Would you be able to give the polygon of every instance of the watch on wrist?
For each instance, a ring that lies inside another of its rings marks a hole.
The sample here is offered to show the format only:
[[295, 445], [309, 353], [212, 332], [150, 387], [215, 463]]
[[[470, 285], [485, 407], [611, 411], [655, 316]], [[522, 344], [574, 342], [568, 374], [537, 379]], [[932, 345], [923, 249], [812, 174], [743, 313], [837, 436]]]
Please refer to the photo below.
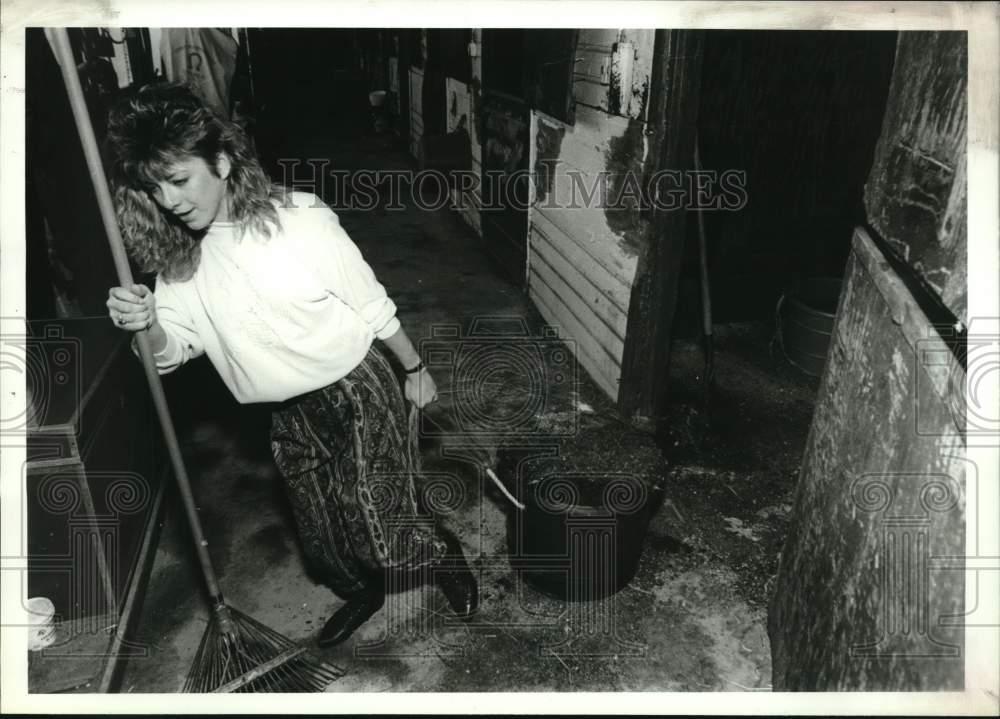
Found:
[[427, 367], [421, 359], [414, 367], [405, 370], [406, 375], [413, 375], [418, 373]]

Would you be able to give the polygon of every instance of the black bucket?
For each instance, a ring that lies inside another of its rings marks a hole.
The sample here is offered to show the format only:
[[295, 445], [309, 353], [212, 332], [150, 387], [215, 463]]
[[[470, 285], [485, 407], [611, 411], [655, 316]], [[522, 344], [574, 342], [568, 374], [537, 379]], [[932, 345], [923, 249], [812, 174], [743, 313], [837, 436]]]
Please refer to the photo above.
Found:
[[842, 283], [840, 278], [813, 278], [799, 282], [796, 287], [783, 296], [779, 314], [781, 343], [788, 361], [808, 374], [816, 377], [821, 376], [828, 350]]
[[511, 513], [508, 535], [511, 564], [524, 581], [546, 594], [569, 601], [592, 601], [618, 592], [632, 580], [637, 570], [651, 514], [652, 498], [645, 482], [630, 475], [574, 475], [555, 474], [531, 482], [522, 496], [524, 510]]

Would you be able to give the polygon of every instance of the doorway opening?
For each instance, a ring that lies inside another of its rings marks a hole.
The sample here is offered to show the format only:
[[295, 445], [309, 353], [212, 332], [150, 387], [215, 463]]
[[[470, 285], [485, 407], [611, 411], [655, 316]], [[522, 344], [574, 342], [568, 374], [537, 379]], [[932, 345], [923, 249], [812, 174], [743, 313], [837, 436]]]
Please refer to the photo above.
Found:
[[[704, 212], [711, 279], [713, 320], [718, 323], [771, 319], [780, 296], [793, 283], [809, 278], [842, 276], [854, 226], [864, 223], [863, 191], [881, 129], [894, 61], [897, 32], [719, 31], [705, 34], [698, 126], [701, 164], [705, 171], [744, 173], [746, 202], [738, 210]], [[700, 314], [698, 275], [698, 222], [689, 221], [674, 336], [696, 333]]]

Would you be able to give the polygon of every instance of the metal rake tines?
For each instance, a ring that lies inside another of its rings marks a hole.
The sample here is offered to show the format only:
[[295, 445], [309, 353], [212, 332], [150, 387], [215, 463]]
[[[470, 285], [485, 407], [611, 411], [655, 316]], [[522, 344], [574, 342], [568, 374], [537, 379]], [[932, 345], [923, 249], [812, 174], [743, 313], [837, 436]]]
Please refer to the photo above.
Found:
[[206, 629], [184, 687], [184, 692], [317, 692], [344, 675], [344, 671], [332, 664], [313, 658], [307, 649], [250, 617], [230, 607], [225, 607], [231, 619], [232, 632], [223, 633], [215, 613]]

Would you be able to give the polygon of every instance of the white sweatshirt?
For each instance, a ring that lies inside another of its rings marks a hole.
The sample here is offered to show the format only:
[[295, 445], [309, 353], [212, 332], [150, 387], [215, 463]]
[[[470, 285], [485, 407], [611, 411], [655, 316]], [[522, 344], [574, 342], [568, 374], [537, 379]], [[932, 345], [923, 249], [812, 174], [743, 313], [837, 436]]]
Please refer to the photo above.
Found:
[[280, 401], [331, 384], [353, 370], [367, 354], [374, 337], [385, 340], [400, 328], [395, 306], [332, 211], [311, 193], [293, 192], [290, 201], [278, 210], [282, 230], [273, 229], [270, 239], [249, 232], [237, 240], [234, 223], [215, 222], [202, 240], [199, 266], [190, 280], [171, 283], [158, 278], [155, 293], [158, 319], [168, 338], [165, 347], [154, 355], [161, 374], [170, 372], [191, 358], [205, 353], [237, 400], [242, 403]]

